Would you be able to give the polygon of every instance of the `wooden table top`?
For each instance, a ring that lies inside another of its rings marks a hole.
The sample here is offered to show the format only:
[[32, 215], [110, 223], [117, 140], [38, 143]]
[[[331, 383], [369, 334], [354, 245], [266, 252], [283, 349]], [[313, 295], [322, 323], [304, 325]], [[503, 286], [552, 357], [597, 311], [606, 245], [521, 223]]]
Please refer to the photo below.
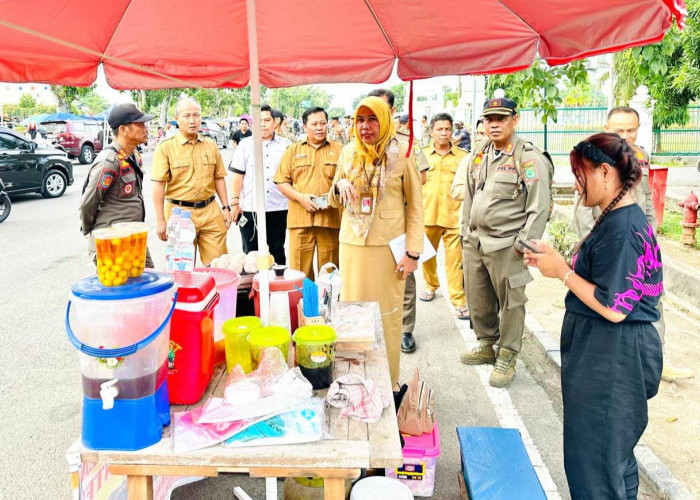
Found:
[[[378, 349], [362, 352], [336, 352], [334, 379], [344, 374], [351, 373], [375, 382], [380, 390], [391, 399], [390, 406], [383, 411], [381, 419], [376, 423], [368, 424], [353, 418], [342, 418], [339, 410], [326, 404], [327, 429], [334, 438], [311, 443], [276, 446], [265, 446], [229, 448], [220, 445], [185, 453], [174, 453], [172, 447], [172, 426], [165, 428], [160, 442], [147, 448], [136, 451], [98, 451], [85, 448], [79, 438], [71, 447], [70, 452], [79, 453], [83, 462], [104, 462], [112, 464], [169, 466], [211, 466], [223, 471], [242, 472], [255, 468], [349, 469], [399, 467], [403, 461], [388, 366], [387, 357], [378, 303], [373, 303]], [[219, 366], [215, 370], [211, 383], [199, 403], [192, 405], [172, 405], [171, 412], [183, 411], [203, 404], [211, 395], [223, 397], [227, 374], [224, 366]], [[325, 397], [326, 390], [316, 392], [316, 396]]]

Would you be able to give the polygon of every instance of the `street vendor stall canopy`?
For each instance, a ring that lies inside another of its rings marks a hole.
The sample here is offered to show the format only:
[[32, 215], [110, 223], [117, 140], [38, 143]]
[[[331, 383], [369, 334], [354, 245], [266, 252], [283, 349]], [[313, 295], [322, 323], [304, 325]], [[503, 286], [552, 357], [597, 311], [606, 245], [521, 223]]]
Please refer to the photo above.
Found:
[[478, 74], [511, 72], [529, 67], [537, 53], [551, 65], [660, 40], [675, 19], [681, 27], [686, 13], [682, 0], [594, 0], [578, 2], [555, 0], [449, 0], [441, 2], [384, 0], [235, 0], [184, 1], [114, 0], [105, 3], [86, 0], [5, 0], [0, 3], [0, 82], [38, 82], [82, 86], [95, 82], [98, 64], [103, 64], [108, 83], [116, 89], [183, 87], [242, 87], [251, 80], [247, 22], [247, 5], [255, 5], [260, 83], [272, 88], [323, 82], [383, 82], [389, 78], [397, 59], [397, 75], [405, 81], [449, 74]]

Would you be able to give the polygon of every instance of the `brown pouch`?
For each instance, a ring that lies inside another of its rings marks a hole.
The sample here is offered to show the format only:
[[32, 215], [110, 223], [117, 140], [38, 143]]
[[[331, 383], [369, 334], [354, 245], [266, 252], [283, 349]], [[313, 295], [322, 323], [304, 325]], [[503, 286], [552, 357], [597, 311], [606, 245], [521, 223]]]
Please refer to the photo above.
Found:
[[419, 436], [426, 432], [431, 432], [433, 427], [433, 417], [429, 415], [429, 409], [431, 409], [432, 392], [425, 381], [420, 379], [419, 372], [416, 367], [412, 380], [408, 383], [408, 390], [401, 403], [397, 415], [399, 431], [405, 434]]

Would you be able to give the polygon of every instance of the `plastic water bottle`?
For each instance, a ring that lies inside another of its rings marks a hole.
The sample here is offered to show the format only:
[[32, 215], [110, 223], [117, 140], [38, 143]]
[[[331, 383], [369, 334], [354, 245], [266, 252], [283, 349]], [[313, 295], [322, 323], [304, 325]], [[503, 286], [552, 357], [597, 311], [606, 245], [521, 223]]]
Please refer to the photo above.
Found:
[[171, 216], [167, 222], [166, 231], [167, 240], [166, 251], [166, 270], [173, 271], [175, 267], [174, 265], [177, 240], [179, 228], [180, 215], [181, 211], [180, 207], [175, 207], [172, 211]]
[[180, 214], [180, 219], [178, 225], [178, 231], [175, 258], [175, 270], [180, 271], [192, 271], [194, 268], [194, 263], [195, 253], [194, 240], [196, 236], [196, 230], [191, 220], [191, 212], [182, 210]]

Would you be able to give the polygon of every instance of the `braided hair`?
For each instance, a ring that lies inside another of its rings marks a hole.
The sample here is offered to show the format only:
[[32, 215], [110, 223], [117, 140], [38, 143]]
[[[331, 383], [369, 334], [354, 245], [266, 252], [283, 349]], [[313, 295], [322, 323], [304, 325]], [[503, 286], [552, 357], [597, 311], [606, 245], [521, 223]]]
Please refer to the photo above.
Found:
[[[615, 207], [630, 189], [641, 179], [642, 171], [633, 149], [628, 143], [617, 134], [611, 133], [599, 133], [589, 137], [570, 152], [570, 159], [572, 170], [582, 189], [582, 198], [587, 199], [587, 179], [585, 175], [585, 168], [598, 169], [603, 163], [607, 163], [617, 170], [622, 186], [619, 192], [597, 219], [591, 233]], [[579, 147], [587, 143], [594, 147]]]

